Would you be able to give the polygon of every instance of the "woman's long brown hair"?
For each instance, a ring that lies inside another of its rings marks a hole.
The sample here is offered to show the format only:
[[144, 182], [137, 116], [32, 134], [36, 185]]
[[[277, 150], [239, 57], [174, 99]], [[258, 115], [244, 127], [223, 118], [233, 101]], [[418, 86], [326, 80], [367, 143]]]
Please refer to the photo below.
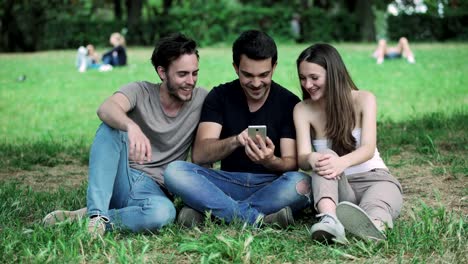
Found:
[[[297, 66], [298, 72], [300, 63], [304, 61], [317, 64], [326, 69], [326, 82], [324, 94], [326, 102], [326, 121], [325, 132], [328, 139], [332, 140], [332, 150], [336, 152], [340, 157], [351, 152], [356, 149], [356, 141], [352, 134], [352, 131], [356, 125], [355, 112], [351, 91], [358, 90], [351, 78], [341, 57], [336, 49], [332, 45], [320, 43], [311, 46], [304, 50], [299, 56], [297, 60]], [[309, 93], [301, 86], [304, 100], [310, 98]]]

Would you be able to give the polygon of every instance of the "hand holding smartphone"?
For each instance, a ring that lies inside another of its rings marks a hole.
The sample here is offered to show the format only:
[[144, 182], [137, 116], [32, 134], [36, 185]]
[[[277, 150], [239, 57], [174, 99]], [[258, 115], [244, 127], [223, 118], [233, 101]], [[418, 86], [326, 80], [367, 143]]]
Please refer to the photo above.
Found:
[[256, 135], [259, 135], [264, 140], [266, 140], [267, 133], [266, 130], [267, 129], [266, 125], [250, 125], [252, 126], [248, 126], [248, 134], [250, 138], [256, 142]]

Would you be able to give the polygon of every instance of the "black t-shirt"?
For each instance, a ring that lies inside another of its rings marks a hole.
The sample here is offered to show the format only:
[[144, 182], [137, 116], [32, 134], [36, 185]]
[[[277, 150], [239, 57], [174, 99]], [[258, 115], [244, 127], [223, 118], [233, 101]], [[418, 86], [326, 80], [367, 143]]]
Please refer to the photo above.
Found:
[[[250, 112], [247, 102], [246, 96], [240, 84], [239, 79], [231, 82], [217, 86], [210, 91], [205, 100], [201, 115], [200, 122], [212, 122], [219, 123], [222, 127], [220, 139], [224, 139], [239, 134], [250, 125], [267, 125], [267, 136], [271, 139], [275, 146], [275, 156], [281, 157], [280, 142], [280, 138], [288, 138], [295, 139], [296, 137], [293, 119], [293, 110], [295, 105], [300, 101], [298, 97], [283, 87], [273, 82], [267, 99], [262, 107], [255, 112]], [[221, 169], [225, 171], [238, 172], [265, 173], [275, 173], [262, 166], [251, 161], [246, 155], [243, 147], [239, 147], [231, 154], [221, 161]]]
[[113, 54], [113, 52], [117, 52], [117, 58], [116, 60], [112, 59], [110, 59], [110, 64], [114, 66], [123, 66], [127, 64], [127, 60], [126, 51], [124, 47], [122, 46], [118, 46], [116, 47], [115, 47], [111, 50], [107, 52], [102, 55], [102, 60], [105, 60], [106, 57], [108, 57], [112, 58]]

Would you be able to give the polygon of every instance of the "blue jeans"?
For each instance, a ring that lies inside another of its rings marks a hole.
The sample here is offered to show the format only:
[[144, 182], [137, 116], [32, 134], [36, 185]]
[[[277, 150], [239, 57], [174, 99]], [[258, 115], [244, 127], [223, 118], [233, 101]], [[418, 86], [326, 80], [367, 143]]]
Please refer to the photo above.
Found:
[[89, 178], [87, 194], [87, 213], [89, 217], [99, 215], [109, 219], [112, 227], [120, 229], [128, 229], [134, 232], [139, 232], [149, 230], [156, 230], [174, 221], [176, 213], [174, 205], [156, 182], [144, 173], [129, 167], [128, 158], [128, 137], [126, 132], [114, 129], [103, 123], [98, 129], [91, 148], [89, 166]]
[[252, 224], [255, 224], [258, 217], [276, 212], [287, 206], [291, 208], [293, 212], [301, 210], [310, 204], [310, 177], [303, 173], [295, 171], [287, 172], [280, 176], [273, 174], [259, 174], [236, 172], [229, 172], [205, 168], [188, 162], [180, 161], [174, 161], [168, 165], [164, 173], [165, 184], [170, 192], [181, 197], [185, 204], [200, 212], [211, 211], [213, 215], [224, 220], [228, 223], [236, 219]]
[[103, 65], [104, 64], [109, 64], [113, 66], [119, 66], [118, 56], [114, 56], [111, 52], [110, 54], [104, 55], [102, 58]]

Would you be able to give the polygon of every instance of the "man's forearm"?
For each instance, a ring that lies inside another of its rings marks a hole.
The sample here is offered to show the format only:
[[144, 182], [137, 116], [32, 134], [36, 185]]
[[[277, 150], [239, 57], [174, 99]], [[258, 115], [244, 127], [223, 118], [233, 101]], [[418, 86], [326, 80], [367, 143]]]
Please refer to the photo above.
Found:
[[222, 140], [216, 139], [206, 139], [202, 140], [195, 145], [193, 151], [192, 162], [199, 164], [207, 164], [216, 162], [225, 158], [233, 152], [237, 148], [241, 145], [236, 136], [233, 136]]
[[280, 172], [284, 172], [297, 170], [297, 162], [295, 158], [293, 157], [277, 157], [275, 156], [272, 160], [267, 163], [264, 164], [264, 168], [265, 167], [273, 171]]
[[125, 111], [117, 104], [112, 102], [107, 102], [100, 106], [97, 112], [98, 117], [105, 123], [111, 127], [123, 131], [127, 131], [128, 125], [134, 123], [127, 115]]

